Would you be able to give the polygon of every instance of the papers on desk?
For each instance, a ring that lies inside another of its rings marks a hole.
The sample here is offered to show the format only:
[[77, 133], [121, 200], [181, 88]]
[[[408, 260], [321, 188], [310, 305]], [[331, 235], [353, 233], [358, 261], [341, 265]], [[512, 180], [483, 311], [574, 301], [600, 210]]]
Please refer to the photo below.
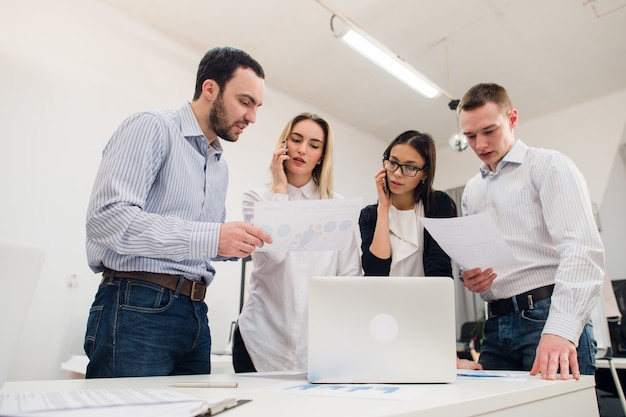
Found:
[[512, 381], [523, 381], [527, 380], [530, 376], [529, 371], [520, 371], [482, 370], [469, 370], [457, 369], [457, 377], [464, 379], [494, 379]]
[[120, 416], [146, 417], [165, 416], [193, 417], [201, 415], [214, 415], [220, 412], [238, 405], [238, 401], [233, 398], [224, 400], [220, 399], [200, 399], [174, 390], [158, 389], [92, 389], [69, 391], [25, 393], [0, 393], [0, 417], [56, 417], [67, 416], [94, 417], [115, 415]]
[[305, 382], [289, 383], [279, 384], [264, 388], [257, 389], [258, 391], [297, 394], [319, 396], [328, 396], [346, 398], [363, 398], [393, 400], [412, 400], [422, 395], [429, 390], [428, 384], [417, 384], [413, 385], [405, 384], [398, 385], [390, 384], [315, 384]]
[[86, 374], [86, 370], [89, 362], [89, 358], [85, 355], [73, 355], [65, 362], [61, 363], [61, 369], [64, 370], [82, 375], [84, 376]]
[[512, 250], [506, 243], [490, 216], [486, 213], [480, 213], [475, 215], [451, 218], [432, 218], [418, 217], [427, 230], [439, 245], [458, 265], [464, 269], [480, 268], [484, 270], [490, 267], [495, 268], [511, 265], [515, 260]]
[[255, 250], [262, 252], [313, 251], [326, 251], [339, 250], [345, 247], [354, 234], [362, 204], [362, 199], [324, 199], [320, 200], [308, 200], [256, 202], [254, 212], [254, 225], [262, 229], [272, 237], [273, 242]]

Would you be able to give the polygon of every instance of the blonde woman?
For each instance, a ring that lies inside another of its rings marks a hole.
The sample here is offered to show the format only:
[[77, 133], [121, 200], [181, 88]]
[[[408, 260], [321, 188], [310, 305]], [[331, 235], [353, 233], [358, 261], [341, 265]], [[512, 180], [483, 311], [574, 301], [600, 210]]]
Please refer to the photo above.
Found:
[[[243, 307], [235, 330], [233, 342], [233, 365], [236, 372], [307, 370], [308, 322], [308, 279], [314, 275], [362, 275], [360, 263], [357, 234], [346, 248], [339, 251], [307, 252], [258, 252], [252, 254], [253, 268], [251, 274], [247, 300]], [[302, 113], [292, 119], [286, 126], [280, 136], [270, 164], [271, 181], [268, 187], [249, 190], [243, 194], [243, 211], [245, 222], [252, 223], [255, 202], [270, 201], [307, 200], [337, 198], [333, 191], [332, 161], [333, 139], [331, 127], [327, 121], [315, 114]]]

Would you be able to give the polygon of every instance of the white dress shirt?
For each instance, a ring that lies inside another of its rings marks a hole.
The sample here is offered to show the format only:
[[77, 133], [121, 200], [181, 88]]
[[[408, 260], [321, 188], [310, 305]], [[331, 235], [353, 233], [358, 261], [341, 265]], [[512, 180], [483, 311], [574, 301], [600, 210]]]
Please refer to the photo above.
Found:
[[[278, 252], [253, 252], [252, 257], [253, 267], [248, 288], [248, 297], [239, 317], [239, 328], [248, 352], [257, 371], [307, 370], [308, 340], [308, 286], [309, 278], [316, 275], [337, 276], [349, 276], [362, 275], [359, 246], [356, 231], [354, 237], [346, 248], [340, 251], [308, 252], [304, 251]], [[254, 203], [262, 201], [301, 200], [320, 199], [318, 186], [312, 180], [301, 188], [288, 186], [287, 194], [273, 194], [269, 188], [255, 189], [245, 192], [243, 198], [243, 214], [246, 222], [253, 223]]]
[[516, 260], [514, 264], [495, 270], [497, 277], [490, 288], [481, 294], [482, 299], [489, 301], [506, 298], [543, 286], [555, 284], [549, 316], [543, 332], [559, 335], [577, 344], [584, 325], [589, 321], [591, 313], [599, 297], [604, 275], [604, 248], [592, 212], [591, 201], [583, 175], [569, 158], [556, 151], [529, 147], [518, 139], [512, 148], [499, 163], [495, 172], [489, 172], [484, 165], [478, 174], [468, 181], [462, 196], [462, 212], [464, 216], [485, 212], [489, 213], [507, 243], [512, 249]]

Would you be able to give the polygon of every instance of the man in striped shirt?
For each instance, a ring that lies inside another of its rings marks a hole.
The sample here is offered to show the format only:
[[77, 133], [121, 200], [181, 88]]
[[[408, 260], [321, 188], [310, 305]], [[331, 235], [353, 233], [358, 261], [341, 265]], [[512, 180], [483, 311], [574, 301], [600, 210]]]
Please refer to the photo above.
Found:
[[555, 380], [560, 369], [560, 379], [568, 379], [570, 371], [576, 380], [583, 374], [594, 374], [596, 346], [590, 320], [591, 312], [599, 298], [604, 272], [604, 249], [593, 217], [591, 203], [585, 179], [571, 160], [559, 152], [530, 147], [514, 136], [514, 129], [518, 121], [518, 111], [513, 107], [507, 91], [497, 84], [476, 84], [464, 95], [457, 108], [460, 124], [469, 144], [482, 163], [479, 173], [469, 180], [464, 189], [461, 207], [464, 216], [485, 212], [489, 213], [515, 255], [515, 263], [496, 271], [491, 268], [466, 270], [461, 274], [465, 287], [481, 296], [488, 303], [489, 317], [485, 324], [483, 341], [479, 361], [485, 369], [530, 370], [531, 376], [540, 373], [543, 379]]
[[261, 230], [243, 222], [224, 222], [228, 172], [226, 162], [222, 157], [220, 139], [235, 142], [248, 124], [254, 123], [264, 95], [264, 73], [262, 67], [246, 52], [226, 46], [210, 50], [199, 63], [193, 100], [174, 110], [157, 110], [140, 112], [129, 117], [120, 125], [104, 149], [88, 208], [86, 249], [90, 268], [103, 276], [89, 314], [84, 346], [90, 360], [87, 370], [87, 378], [210, 373], [211, 340], [204, 297], [215, 272], [210, 261], [221, 258], [244, 258], [271, 238]]

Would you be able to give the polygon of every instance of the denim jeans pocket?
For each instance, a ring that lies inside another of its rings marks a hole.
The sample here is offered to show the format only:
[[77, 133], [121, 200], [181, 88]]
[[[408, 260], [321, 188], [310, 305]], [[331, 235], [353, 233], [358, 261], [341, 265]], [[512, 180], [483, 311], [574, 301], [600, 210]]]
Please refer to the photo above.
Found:
[[131, 310], [146, 313], [156, 313], [163, 312], [169, 309], [174, 301], [173, 291], [152, 283], [136, 280], [127, 280], [120, 295], [120, 308], [127, 310]]
[[541, 300], [535, 303], [533, 309], [526, 310], [522, 311], [521, 317], [525, 319], [537, 323], [545, 323], [547, 320], [551, 303], [551, 299], [547, 299]]
[[579, 342], [577, 350], [578, 352], [578, 358], [580, 370], [582, 374], [594, 374], [596, 369], [597, 342], [594, 337], [593, 328], [593, 324], [589, 322], [583, 329]]
[[87, 355], [91, 356], [95, 348], [96, 337], [98, 333], [104, 307], [105, 306], [100, 305], [96, 306], [92, 306], [89, 312], [86, 329], [86, 332], [84, 344], [84, 349]]

